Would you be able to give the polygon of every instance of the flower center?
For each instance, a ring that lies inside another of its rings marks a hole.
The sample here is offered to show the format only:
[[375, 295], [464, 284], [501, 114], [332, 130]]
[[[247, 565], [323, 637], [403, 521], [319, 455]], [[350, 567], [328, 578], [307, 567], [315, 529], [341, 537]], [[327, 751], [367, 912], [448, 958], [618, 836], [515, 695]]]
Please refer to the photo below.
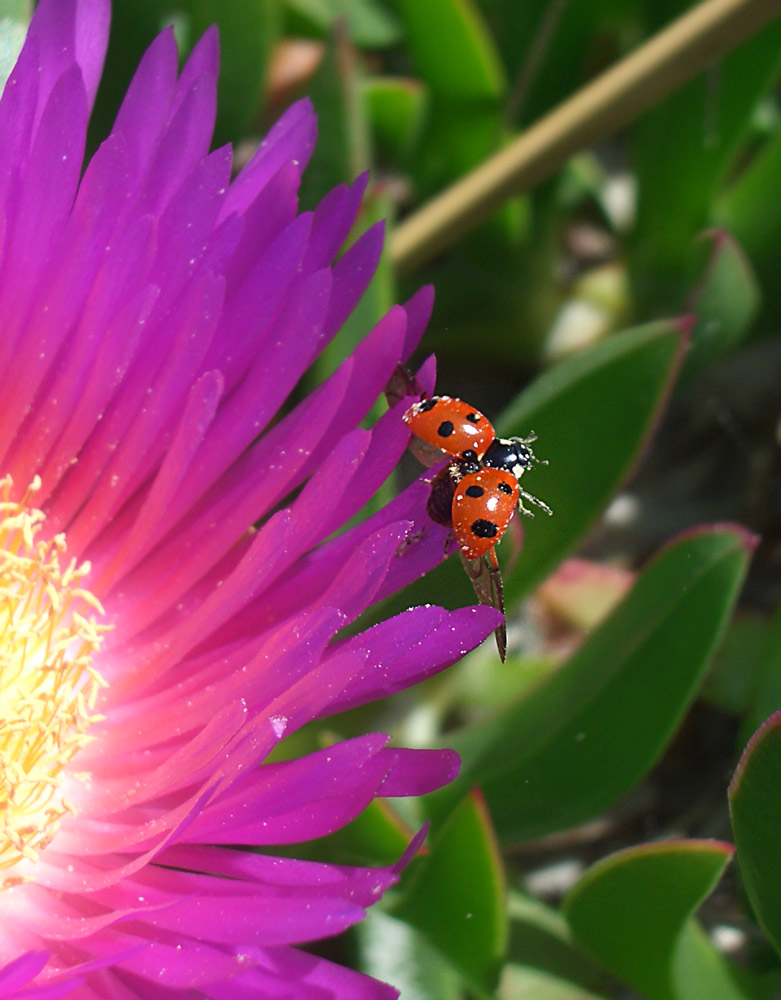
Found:
[[37, 476], [20, 501], [11, 501], [12, 478], [0, 478], [0, 889], [29, 879], [9, 871], [23, 858], [35, 862], [40, 852], [53, 839], [63, 815], [75, 810], [61, 790], [63, 769], [83, 745], [93, 738], [86, 734], [90, 725], [102, 718], [93, 712], [99, 688], [107, 685], [90, 663], [107, 628], [96, 620], [95, 613], [104, 614], [100, 601], [80, 584], [91, 568], [87, 562], [78, 567], [74, 559], [63, 566], [66, 547], [64, 534], [47, 540], [40, 537], [46, 515], [28, 502], [42, 484]]

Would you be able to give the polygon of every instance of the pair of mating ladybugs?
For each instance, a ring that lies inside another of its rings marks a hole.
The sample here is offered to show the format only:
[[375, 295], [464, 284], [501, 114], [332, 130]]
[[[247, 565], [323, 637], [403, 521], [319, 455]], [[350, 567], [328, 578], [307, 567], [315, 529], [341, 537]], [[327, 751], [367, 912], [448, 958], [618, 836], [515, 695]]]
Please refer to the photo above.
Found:
[[[531, 447], [536, 437], [532, 432], [528, 437], [497, 438], [493, 426], [483, 414], [461, 400], [447, 396], [430, 396], [408, 407], [402, 418], [417, 439], [411, 449], [428, 466], [447, 454], [453, 460], [434, 477], [427, 507], [428, 516], [435, 522], [451, 528], [459, 547], [459, 553], [480, 601], [496, 607], [504, 614], [501, 577], [495, 547], [508, 527], [516, 509], [529, 517], [534, 514], [523, 505], [524, 498], [549, 514], [553, 513], [546, 504], [529, 493], [520, 484], [521, 475], [535, 464], [548, 464], [537, 459]], [[495, 633], [502, 660], [506, 649], [506, 632], [503, 624]]]

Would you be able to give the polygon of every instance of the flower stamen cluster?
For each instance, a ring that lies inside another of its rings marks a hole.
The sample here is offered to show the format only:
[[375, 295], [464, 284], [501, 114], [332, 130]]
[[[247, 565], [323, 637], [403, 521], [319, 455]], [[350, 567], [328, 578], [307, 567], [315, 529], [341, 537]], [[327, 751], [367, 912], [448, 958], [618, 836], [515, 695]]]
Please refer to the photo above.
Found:
[[10, 873], [22, 858], [34, 861], [56, 833], [63, 815], [74, 810], [61, 788], [63, 768], [92, 737], [86, 731], [103, 717], [94, 712], [99, 689], [107, 685], [92, 663], [106, 629], [95, 617], [105, 615], [99, 600], [81, 585], [91, 566], [72, 559], [63, 567], [66, 544], [64, 535], [41, 538], [46, 515], [29, 502], [42, 484], [37, 476], [20, 501], [11, 500], [13, 481], [8, 476], [0, 480], [0, 868], [9, 874], [0, 878], [0, 888], [7, 888], [25, 879]]

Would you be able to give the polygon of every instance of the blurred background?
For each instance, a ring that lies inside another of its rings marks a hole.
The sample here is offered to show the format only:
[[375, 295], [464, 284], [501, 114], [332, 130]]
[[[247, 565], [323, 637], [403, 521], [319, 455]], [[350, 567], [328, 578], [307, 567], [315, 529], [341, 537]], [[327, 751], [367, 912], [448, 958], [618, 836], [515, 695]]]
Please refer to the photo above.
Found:
[[[436, 303], [418, 362], [436, 353], [439, 390], [468, 400], [508, 433], [538, 432], [537, 454], [551, 462], [523, 484], [554, 507], [554, 518], [526, 523], [521, 555], [502, 542], [511, 655], [503, 666], [489, 643], [448, 673], [399, 698], [332, 721], [332, 733], [382, 728], [407, 745], [456, 744], [466, 755], [459, 796], [412, 813], [378, 805], [344, 832], [319, 844], [318, 855], [359, 864], [394, 859], [425, 815], [434, 819], [430, 856], [413, 863], [400, 895], [355, 934], [322, 947], [403, 988], [403, 997], [571, 1000], [594, 997], [726, 1000], [781, 996], [774, 927], [748, 886], [753, 914], [734, 866], [709, 896], [727, 858], [704, 840], [741, 840], [729, 820], [727, 786], [747, 737], [781, 704], [781, 355], [778, 257], [781, 240], [781, 23], [778, 4], [732, 4], [757, 26], [724, 37], [703, 56], [695, 40], [630, 99], [620, 77], [608, 88], [589, 142], [573, 147], [561, 138], [582, 125], [582, 106], [553, 122], [544, 170], [518, 183], [474, 218], [456, 194], [443, 212], [442, 231], [463, 217], [456, 238], [421, 237], [417, 220], [439, 194], [502, 151], [697, 5], [662, 0], [114, 0], [111, 45], [93, 124], [92, 143], [104, 137], [142, 52], [163, 25], [173, 23], [183, 57], [211, 22], [220, 25], [222, 64], [216, 144], [234, 143], [239, 168], [284, 107], [305, 94], [319, 115], [319, 141], [301, 193], [302, 207], [311, 209], [328, 190], [369, 170], [367, 195], [356, 235], [380, 218], [388, 219], [386, 252], [366, 298], [308, 378], [319, 383], [393, 303], [434, 282]], [[474, 598], [456, 558], [380, 610], [385, 617], [419, 601], [461, 606]], [[599, 897], [605, 881], [582, 873], [594, 862], [620, 874], [620, 848], [635, 866], [617, 897]], [[738, 601], [748, 541], [733, 528], [669, 541], [690, 528], [736, 521], [759, 539]], [[515, 739], [525, 767], [501, 767], [496, 733]], [[411, 456], [374, 505], [385, 502], [421, 471]], [[27, 0], [3, 0], [0, 14], [12, 27], [30, 16]], [[321, 730], [295, 735], [289, 753], [322, 745], [331, 735]], [[523, 800], [524, 781], [548, 782], [549, 802]], [[661, 860], [643, 846], [669, 836], [682, 847]], [[702, 590], [710, 566], [725, 569], [721, 589]], [[608, 661], [625, 688], [611, 689], [599, 670]], [[664, 545], [666, 551], [636, 583], [638, 570]], [[696, 932], [690, 913], [705, 899]], [[569, 757], [594, 745], [595, 758]], [[652, 630], [661, 645], [645, 648]], [[494, 741], [479, 726], [489, 719]]]

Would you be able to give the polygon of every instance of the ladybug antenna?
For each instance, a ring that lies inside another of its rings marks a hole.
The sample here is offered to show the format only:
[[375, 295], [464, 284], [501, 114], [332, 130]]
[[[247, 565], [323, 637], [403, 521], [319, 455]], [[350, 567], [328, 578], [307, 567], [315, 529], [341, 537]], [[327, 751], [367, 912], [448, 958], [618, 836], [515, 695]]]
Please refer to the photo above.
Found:
[[513, 439], [522, 445], [526, 446], [530, 458], [535, 464], [542, 465], [548, 465], [549, 463], [547, 459], [539, 459], [535, 454], [531, 446], [531, 444], [537, 440], [537, 435], [532, 429], [527, 436], [523, 438], [520, 437]]

